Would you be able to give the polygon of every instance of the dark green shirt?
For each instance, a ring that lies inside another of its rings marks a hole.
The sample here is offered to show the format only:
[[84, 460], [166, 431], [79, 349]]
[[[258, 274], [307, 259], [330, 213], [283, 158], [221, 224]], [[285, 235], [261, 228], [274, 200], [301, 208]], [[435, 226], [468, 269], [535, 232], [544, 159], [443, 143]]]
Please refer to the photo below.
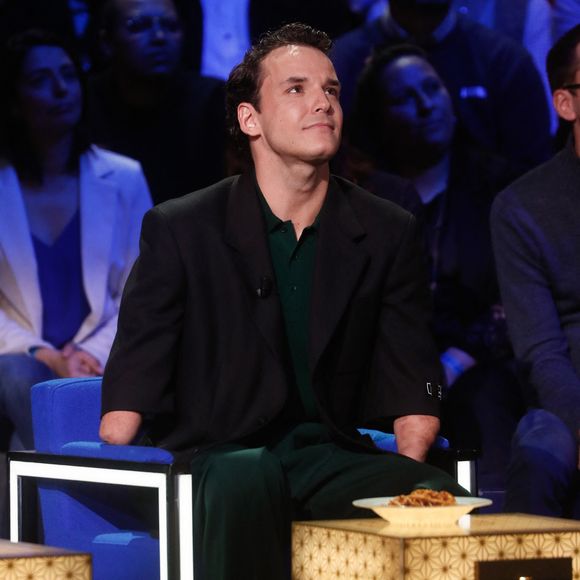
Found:
[[269, 247], [276, 277], [276, 285], [282, 308], [289, 348], [291, 355], [296, 383], [307, 420], [316, 420], [318, 416], [308, 365], [308, 353], [311, 295], [316, 249], [318, 217], [311, 226], [304, 229], [298, 241], [291, 221], [284, 222], [273, 214], [261, 191], [260, 196], [266, 222]]

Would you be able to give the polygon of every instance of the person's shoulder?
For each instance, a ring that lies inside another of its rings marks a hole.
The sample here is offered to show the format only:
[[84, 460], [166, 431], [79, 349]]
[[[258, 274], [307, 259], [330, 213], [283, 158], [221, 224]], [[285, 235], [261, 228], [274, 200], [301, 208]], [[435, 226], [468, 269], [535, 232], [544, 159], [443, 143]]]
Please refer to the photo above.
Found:
[[[138, 184], [140, 189], [140, 185], [145, 182], [145, 177], [140, 162], [125, 155], [102, 148], [93, 144], [83, 153], [81, 160], [81, 166], [97, 177], [129, 186], [131, 184]], [[134, 188], [128, 187], [122, 187], [120, 190], [124, 196]]]
[[88, 156], [101, 172], [107, 170], [119, 172], [123, 171], [131, 173], [142, 173], [141, 164], [136, 160], [127, 156], [98, 146], [93, 144], [86, 150], [85, 155]]
[[479, 201], [492, 201], [498, 193], [507, 187], [527, 171], [529, 167], [506, 158], [494, 152], [483, 149], [461, 139], [457, 139], [452, 146], [451, 155], [451, 175], [450, 180], [452, 189], [458, 188], [459, 197], [464, 197], [462, 190], [467, 190], [471, 192], [471, 197]]
[[558, 199], [559, 195], [553, 195], [553, 190], [558, 182], [563, 178], [563, 171], [568, 163], [569, 151], [562, 150], [547, 161], [532, 169], [514, 181], [499, 193], [494, 200], [492, 211], [496, 213], [501, 210], [518, 207], [532, 209], [539, 203], [543, 205], [549, 196], [552, 203]]
[[[359, 216], [367, 219], [373, 221], [377, 220], [382, 222], [386, 219], [404, 223], [408, 222], [412, 214], [395, 202], [370, 192], [362, 187], [340, 176], [332, 176], [335, 182], [353, 207]], [[384, 186], [390, 190], [394, 197], [408, 188], [408, 182], [395, 176], [385, 173], [382, 178]]]
[[452, 33], [462, 43], [472, 45], [480, 49], [480, 56], [490, 58], [499, 55], [503, 55], [526, 60], [530, 60], [528, 52], [520, 44], [503, 32], [490, 28], [474, 20], [459, 14], [458, 13], [456, 24]]
[[183, 196], [171, 199], [155, 206], [154, 210], [163, 215], [171, 221], [189, 223], [193, 220], [202, 223], [217, 214], [223, 214], [226, 209], [230, 192], [239, 180], [241, 176], [235, 175], [224, 179], [207, 187], [197, 190]]
[[330, 55], [331, 61], [338, 57], [346, 57], [349, 51], [370, 47], [381, 43], [383, 37], [382, 28], [378, 19], [373, 21], [364, 23], [340, 36], [334, 40]]
[[190, 100], [203, 102], [215, 98], [221, 99], [225, 94], [225, 84], [223, 80], [214, 77], [204, 76], [192, 71], [183, 71], [178, 75], [177, 86], [179, 91]]

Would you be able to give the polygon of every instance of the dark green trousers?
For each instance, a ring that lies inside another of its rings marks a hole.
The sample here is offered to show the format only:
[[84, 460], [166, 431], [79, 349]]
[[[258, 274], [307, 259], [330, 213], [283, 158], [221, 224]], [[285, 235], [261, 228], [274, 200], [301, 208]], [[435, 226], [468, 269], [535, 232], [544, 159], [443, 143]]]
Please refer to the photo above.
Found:
[[220, 446], [200, 455], [192, 463], [193, 494], [194, 562], [196, 580], [284, 580], [290, 578], [291, 520], [360, 518], [374, 516], [370, 511], [352, 507], [352, 501], [358, 498], [395, 495], [419, 488], [445, 489], [457, 495], [469, 495], [448, 474], [434, 467], [394, 454], [366, 454], [343, 449], [332, 442], [325, 428], [321, 424], [307, 423], [298, 426], [274, 446], [252, 448], [231, 444]]

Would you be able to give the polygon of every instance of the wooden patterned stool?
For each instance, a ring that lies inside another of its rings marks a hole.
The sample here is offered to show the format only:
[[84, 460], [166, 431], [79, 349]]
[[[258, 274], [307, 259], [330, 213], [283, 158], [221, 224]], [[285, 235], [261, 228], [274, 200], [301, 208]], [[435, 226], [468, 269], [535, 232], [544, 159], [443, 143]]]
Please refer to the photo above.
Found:
[[580, 580], [580, 521], [516, 514], [495, 514], [488, 515], [463, 516], [461, 524], [446, 528], [423, 526], [415, 528], [397, 528], [378, 518], [354, 520], [295, 522], [293, 526], [292, 557], [292, 580], [516, 580], [523, 578], [538, 580]]
[[5, 540], [0, 540], [0, 579], [5, 580], [92, 580], [91, 555], [83, 553], [77, 553], [62, 549], [27, 543], [15, 543]]

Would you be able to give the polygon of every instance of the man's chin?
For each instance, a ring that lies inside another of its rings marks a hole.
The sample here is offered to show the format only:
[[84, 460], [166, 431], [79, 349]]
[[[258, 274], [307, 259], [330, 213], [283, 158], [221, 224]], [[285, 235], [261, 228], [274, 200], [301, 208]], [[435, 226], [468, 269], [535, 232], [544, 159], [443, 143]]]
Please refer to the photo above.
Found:
[[323, 165], [329, 163], [331, 159], [335, 156], [338, 150], [338, 147], [334, 148], [330, 149], [325, 149], [317, 153], [313, 153], [309, 160], [309, 161], [315, 165]]

